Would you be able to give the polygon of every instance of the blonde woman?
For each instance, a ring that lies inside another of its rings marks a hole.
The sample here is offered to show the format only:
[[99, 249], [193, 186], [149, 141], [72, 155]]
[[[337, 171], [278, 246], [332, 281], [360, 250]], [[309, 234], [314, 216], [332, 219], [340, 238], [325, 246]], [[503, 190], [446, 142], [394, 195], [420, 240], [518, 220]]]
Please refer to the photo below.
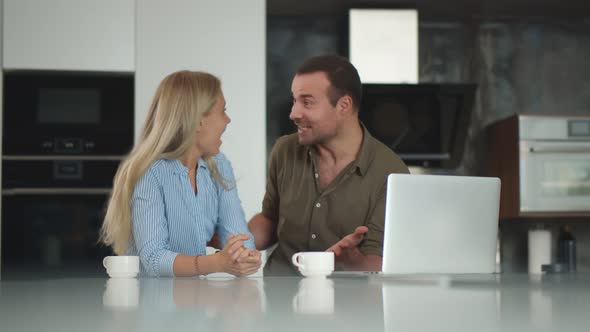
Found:
[[[119, 255], [136, 255], [140, 257], [141, 273], [153, 276], [188, 276], [218, 272], [225, 272], [240, 276], [250, 274], [258, 270], [260, 263], [260, 253], [255, 250], [252, 235], [248, 232], [247, 225], [238, 195], [230, 161], [220, 152], [221, 136], [230, 120], [225, 111], [225, 102], [219, 79], [210, 74], [201, 72], [179, 71], [169, 75], [161, 82], [154, 97], [139, 141], [118, 169], [104, 222], [101, 231], [101, 239]], [[206, 243], [216, 231], [224, 248], [216, 254], [205, 256]]]

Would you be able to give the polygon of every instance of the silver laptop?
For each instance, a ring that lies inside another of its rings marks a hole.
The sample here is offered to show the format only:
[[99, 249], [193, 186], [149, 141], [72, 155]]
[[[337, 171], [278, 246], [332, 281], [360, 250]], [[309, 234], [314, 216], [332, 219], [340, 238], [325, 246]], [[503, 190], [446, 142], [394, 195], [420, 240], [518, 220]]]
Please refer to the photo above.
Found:
[[[381, 274], [431, 274], [494, 273], [495, 269], [499, 210], [500, 182], [499, 178], [437, 175], [423, 175], [392, 174], [388, 175], [385, 218], [383, 263]], [[356, 275], [360, 273], [334, 272], [333, 277]], [[380, 273], [360, 272], [366, 275]]]

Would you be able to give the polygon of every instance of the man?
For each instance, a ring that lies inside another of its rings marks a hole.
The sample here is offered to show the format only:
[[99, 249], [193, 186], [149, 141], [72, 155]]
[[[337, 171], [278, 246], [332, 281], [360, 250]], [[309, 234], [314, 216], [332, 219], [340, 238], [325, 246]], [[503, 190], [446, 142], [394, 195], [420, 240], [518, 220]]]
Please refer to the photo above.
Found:
[[306, 60], [297, 71], [292, 83], [293, 106], [289, 117], [297, 125], [297, 133], [279, 138], [271, 152], [266, 192], [261, 213], [253, 217], [249, 224], [249, 228], [254, 237], [257, 249], [261, 250], [278, 243], [277, 247], [269, 258], [264, 271], [265, 275], [290, 275], [297, 272], [291, 263], [291, 256], [298, 251], [334, 251], [336, 259], [336, 270], [381, 270], [386, 187], [386, 176], [391, 173], [408, 173], [407, 167], [389, 148], [372, 137], [359, 120], [358, 115], [362, 91], [359, 75], [354, 67], [347, 59], [337, 56], [318, 56]]

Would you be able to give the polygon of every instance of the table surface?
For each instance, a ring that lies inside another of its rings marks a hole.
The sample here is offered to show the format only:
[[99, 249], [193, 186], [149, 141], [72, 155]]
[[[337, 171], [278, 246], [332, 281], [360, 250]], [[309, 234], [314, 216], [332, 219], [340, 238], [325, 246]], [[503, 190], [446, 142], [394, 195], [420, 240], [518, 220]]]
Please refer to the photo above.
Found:
[[588, 331], [590, 323], [590, 274], [561, 274], [538, 276], [522, 274], [499, 275], [411, 275], [390, 277], [334, 278], [312, 278], [278, 277], [254, 278], [189, 278], [149, 279], [67, 278], [36, 280], [0, 280], [0, 331], [282, 331], [482, 331]]

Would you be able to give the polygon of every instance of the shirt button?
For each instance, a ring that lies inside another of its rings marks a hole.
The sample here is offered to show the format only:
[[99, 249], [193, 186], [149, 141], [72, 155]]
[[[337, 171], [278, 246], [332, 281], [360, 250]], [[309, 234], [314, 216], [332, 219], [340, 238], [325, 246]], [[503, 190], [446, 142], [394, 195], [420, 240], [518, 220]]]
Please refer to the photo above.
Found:
[[316, 234], [312, 234], [311, 237], [312, 239], [316, 239]]
[[314, 205], [318, 208], [322, 206], [321, 205], [320, 203], [316, 203], [316, 205]]
[[315, 178], [319, 178], [319, 174], [317, 173], [315, 173]]

